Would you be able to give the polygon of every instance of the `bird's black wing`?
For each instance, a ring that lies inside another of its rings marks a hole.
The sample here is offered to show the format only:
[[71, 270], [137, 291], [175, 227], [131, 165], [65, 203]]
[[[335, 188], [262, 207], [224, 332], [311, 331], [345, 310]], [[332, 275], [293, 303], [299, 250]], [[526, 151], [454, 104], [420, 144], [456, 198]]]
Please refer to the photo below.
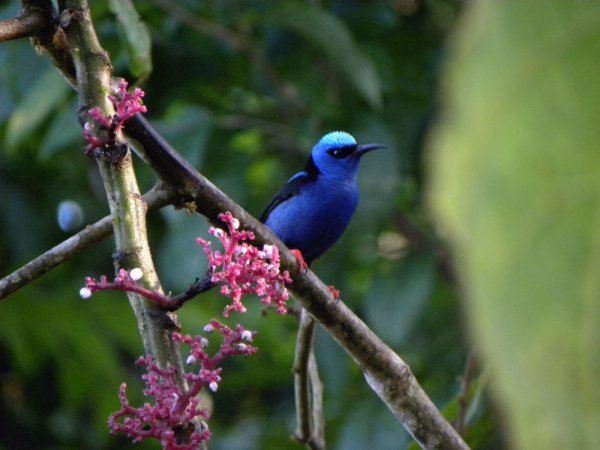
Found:
[[294, 196], [298, 194], [302, 186], [311, 181], [309, 175], [304, 172], [300, 172], [288, 181], [272, 199], [259, 219], [264, 224], [273, 210], [282, 203]]
[[307, 183], [314, 182], [320, 173], [314, 162], [312, 156], [310, 156], [303, 171], [298, 173], [287, 182], [274, 197], [268, 205], [259, 220], [264, 223], [275, 208], [285, 201], [298, 194], [302, 187]]

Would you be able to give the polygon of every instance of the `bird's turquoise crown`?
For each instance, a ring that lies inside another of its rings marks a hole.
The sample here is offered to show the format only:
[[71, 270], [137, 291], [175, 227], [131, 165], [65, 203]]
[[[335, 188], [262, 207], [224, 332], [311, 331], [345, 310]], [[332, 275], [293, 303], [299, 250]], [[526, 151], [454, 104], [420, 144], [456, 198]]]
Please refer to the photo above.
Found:
[[329, 146], [338, 146], [342, 147], [347, 146], [357, 145], [357, 143], [353, 136], [348, 133], [340, 131], [334, 131], [325, 135], [321, 138], [320, 143]]

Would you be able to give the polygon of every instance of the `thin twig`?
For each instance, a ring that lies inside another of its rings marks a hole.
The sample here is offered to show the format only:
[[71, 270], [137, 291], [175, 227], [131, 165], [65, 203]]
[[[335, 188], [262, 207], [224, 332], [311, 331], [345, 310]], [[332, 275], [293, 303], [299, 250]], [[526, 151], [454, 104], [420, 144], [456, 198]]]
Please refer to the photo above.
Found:
[[312, 422], [313, 428], [312, 432], [313, 436], [313, 441], [317, 443], [322, 443], [321, 448], [326, 448], [325, 439], [325, 420], [323, 406], [323, 384], [319, 376], [317, 363], [314, 350], [314, 347], [310, 355], [308, 367], [310, 380], [312, 399]]
[[474, 378], [476, 365], [476, 356], [475, 351], [471, 351], [467, 356], [464, 372], [461, 378], [461, 390], [458, 399], [459, 408], [455, 425], [456, 430], [461, 436], [465, 434], [467, 423], [467, 415], [472, 395], [470, 395], [471, 386]]
[[[79, 232], [52, 248], [37, 257], [12, 273], [0, 280], [0, 300], [6, 298], [9, 294], [13, 293], [56, 267], [71, 258], [99, 242], [112, 234], [112, 216], [109, 215], [88, 226]], [[152, 212], [173, 202], [175, 195], [169, 191], [158, 188], [154, 188], [142, 196], [148, 207], [148, 212]]]
[[294, 436], [296, 440], [305, 444], [308, 449], [315, 450], [321, 450], [326, 448], [324, 437], [324, 425], [322, 401], [322, 384], [319, 377], [314, 350], [314, 341], [316, 322], [303, 308], [300, 317], [300, 323], [296, 343], [294, 366], [295, 397], [297, 425]]

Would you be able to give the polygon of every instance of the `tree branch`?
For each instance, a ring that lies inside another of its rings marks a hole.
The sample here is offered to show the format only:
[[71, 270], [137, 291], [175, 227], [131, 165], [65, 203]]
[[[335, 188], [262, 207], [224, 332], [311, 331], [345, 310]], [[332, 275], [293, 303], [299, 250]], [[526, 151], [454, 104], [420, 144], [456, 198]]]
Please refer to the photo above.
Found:
[[20, 10], [16, 18], [12, 19], [0, 20], [0, 42], [30, 36], [32, 44], [38, 53], [45, 53], [71, 85], [75, 86], [75, 70], [73, 60], [62, 28], [58, 27], [58, 13], [51, 0], [21, 0]]
[[41, 0], [23, 0], [17, 17], [13, 19], [0, 20], [0, 42], [26, 37], [41, 36], [49, 36], [53, 35], [56, 28], [56, 12], [51, 1]]
[[[0, 300], [38, 278], [64, 262], [111, 235], [113, 231], [112, 227], [113, 217], [109, 215], [90, 225], [61, 243], [42, 254], [7, 276], [0, 280]], [[149, 191], [142, 197], [147, 204], [148, 212], [152, 212], [173, 202], [174, 196], [170, 191], [164, 190], [159, 187]]]
[[319, 375], [314, 350], [314, 341], [316, 322], [303, 308], [300, 313], [300, 323], [297, 338], [294, 365], [294, 375], [297, 425], [294, 437], [308, 448], [312, 450], [321, 450], [326, 448], [324, 430], [324, 422], [322, 402], [322, 385]]
[[[162, 291], [153, 263], [147, 239], [146, 220], [146, 206], [141, 197], [132, 164], [131, 153], [127, 147], [118, 142], [110, 147], [103, 149], [95, 154], [102, 178], [112, 216], [118, 264], [128, 268], [137, 267], [142, 269], [144, 277], [139, 284], [145, 287], [157, 291]], [[115, 111], [107, 96], [111, 91], [112, 66], [108, 54], [101, 46], [94, 30], [87, 1], [83, 0], [60, 0], [59, 4], [61, 8], [60, 23], [65, 31], [76, 71], [77, 88], [79, 104], [79, 120], [82, 125], [91, 120], [88, 110], [97, 106], [105, 116], [113, 117]], [[183, 372], [183, 365], [177, 345], [170, 338], [171, 332], [177, 330], [177, 324], [173, 315], [137, 294], [127, 293], [135, 314], [146, 353], [152, 354], [160, 367], [175, 367], [180, 377]], [[179, 381], [184, 387], [185, 383], [181, 377]]]

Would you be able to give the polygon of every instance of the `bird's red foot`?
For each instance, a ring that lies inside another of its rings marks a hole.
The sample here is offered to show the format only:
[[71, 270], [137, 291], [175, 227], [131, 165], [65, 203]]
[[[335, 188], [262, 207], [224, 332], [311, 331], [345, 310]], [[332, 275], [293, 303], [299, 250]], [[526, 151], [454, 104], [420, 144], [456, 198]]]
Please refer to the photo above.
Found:
[[336, 300], [340, 298], [341, 296], [341, 292], [335, 288], [336, 287], [332, 285], [328, 285], [327, 287], [331, 292]]
[[299, 273], [303, 271], [307, 271], [308, 269], [308, 264], [306, 263], [300, 250], [296, 249], [291, 249], [291, 251], [295, 256], [300, 266], [299, 271]]

